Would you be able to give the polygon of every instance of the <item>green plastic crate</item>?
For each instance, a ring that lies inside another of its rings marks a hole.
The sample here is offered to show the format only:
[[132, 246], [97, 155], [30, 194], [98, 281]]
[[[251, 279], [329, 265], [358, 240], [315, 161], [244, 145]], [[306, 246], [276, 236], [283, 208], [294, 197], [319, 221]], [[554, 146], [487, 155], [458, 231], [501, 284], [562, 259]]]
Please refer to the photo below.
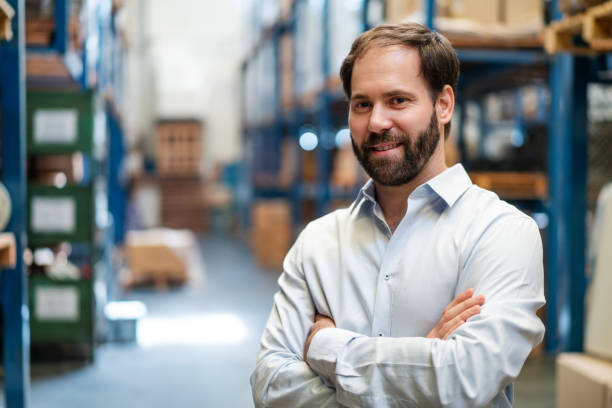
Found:
[[61, 188], [43, 185], [28, 185], [28, 241], [31, 246], [50, 245], [63, 241], [76, 242], [92, 242], [93, 238], [94, 212], [94, 206], [93, 191], [91, 186], [68, 186]]
[[30, 331], [32, 343], [62, 342], [69, 343], [84, 343], [93, 344], [94, 340], [93, 317], [93, 289], [91, 280], [55, 280], [42, 276], [31, 276], [29, 282]]
[[27, 91], [27, 114], [26, 118], [27, 134], [27, 154], [62, 154], [80, 152], [91, 153], [93, 148], [94, 114], [93, 94], [91, 91], [64, 90], [60, 91]]

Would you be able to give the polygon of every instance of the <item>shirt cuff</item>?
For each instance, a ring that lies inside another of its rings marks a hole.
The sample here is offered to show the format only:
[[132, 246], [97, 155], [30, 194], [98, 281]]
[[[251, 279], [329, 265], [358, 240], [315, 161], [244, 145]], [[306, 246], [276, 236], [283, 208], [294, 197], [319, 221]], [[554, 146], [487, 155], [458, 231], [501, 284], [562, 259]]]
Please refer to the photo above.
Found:
[[335, 370], [337, 361], [343, 350], [350, 341], [360, 335], [347, 330], [336, 328], [326, 328], [317, 332], [313, 338], [310, 344], [307, 356], [307, 361], [309, 365], [315, 372], [329, 380], [335, 384]]

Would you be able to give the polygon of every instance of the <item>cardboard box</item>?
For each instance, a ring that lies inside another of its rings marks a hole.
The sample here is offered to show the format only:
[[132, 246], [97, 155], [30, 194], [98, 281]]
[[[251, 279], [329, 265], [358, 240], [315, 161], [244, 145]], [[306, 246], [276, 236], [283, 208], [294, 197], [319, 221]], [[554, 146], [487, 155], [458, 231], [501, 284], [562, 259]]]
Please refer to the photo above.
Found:
[[389, 23], [396, 23], [400, 22], [410, 15], [421, 10], [422, 10], [422, 0], [386, 0], [386, 21]]
[[544, 27], [544, 4], [542, 1], [526, 0], [503, 0], [502, 19], [507, 26], [520, 28], [521, 27]]
[[152, 281], [157, 287], [165, 287], [169, 282], [180, 283], [187, 282], [190, 252], [194, 250], [195, 240], [191, 232], [182, 230], [156, 229], [133, 231], [128, 232], [125, 245], [127, 261], [130, 273], [127, 282], [123, 282], [128, 286]]
[[252, 217], [252, 233], [251, 237], [254, 256], [258, 263], [267, 267], [278, 268], [282, 267], [283, 260], [290, 248], [292, 236], [291, 235], [291, 209], [288, 200], [263, 200], [258, 202], [253, 206]]
[[612, 295], [612, 253], [610, 249], [612, 245], [612, 194], [609, 187], [605, 187], [600, 194], [595, 224], [598, 231], [592, 242], [596, 245], [595, 271], [589, 289], [587, 317], [585, 332], [585, 351], [612, 360]]
[[164, 176], [172, 176], [177, 177], [181, 176], [190, 177], [197, 176], [200, 172], [202, 156], [202, 138], [203, 126], [201, 122], [193, 120], [171, 120], [167, 121], [161, 121], [158, 125], [156, 131], [156, 162], [158, 173]]
[[574, 408], [578, 407], [591, 408], [612, 408], [612, 363], [605, 360], [600, 360], [582, 353], [562, 353], [556, 359], [556, 394], [557, 408]]
[[500, 22], [501, 10], [501, 6], [499, 0], [456, 0], [451, 3], [451, 17], [469, 20], [484, 24], [495, 24]]

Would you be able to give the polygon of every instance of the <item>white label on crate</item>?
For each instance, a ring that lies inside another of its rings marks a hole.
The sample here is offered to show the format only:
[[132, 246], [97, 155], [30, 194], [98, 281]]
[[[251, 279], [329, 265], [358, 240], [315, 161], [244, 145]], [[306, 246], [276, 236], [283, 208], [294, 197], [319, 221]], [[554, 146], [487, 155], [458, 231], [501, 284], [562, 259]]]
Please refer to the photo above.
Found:
[[40, 233], [74, 233], [76, 225], [76, 204], [74, 199], [67, 197], [33, 197], [31, 208], [31, 230]]
[[40, 109], [35, 111], [33, 118], [34, 140], [34, 144], [47, 144], [51, 143], [66, 144], [74, 143], [77, 138], [78, 111], [75, 109]]
[[47, 320], [74, 321], [78, 321], [79, 317], [79, 293], [77, 289], [73, 287], [58, 287], [42, 286], [36, 288], [35, 297], [35, 315], [38, 320], [43, 321]]

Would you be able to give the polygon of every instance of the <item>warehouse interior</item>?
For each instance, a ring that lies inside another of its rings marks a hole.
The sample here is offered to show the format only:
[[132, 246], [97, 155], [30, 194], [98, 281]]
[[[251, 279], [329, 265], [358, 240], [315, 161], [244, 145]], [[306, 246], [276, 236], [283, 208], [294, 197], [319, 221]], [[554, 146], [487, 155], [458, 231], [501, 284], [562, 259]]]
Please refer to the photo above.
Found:
[[82, 0], [0, 0], [0, 281], [1, 407], [149, 407], [254, 406], [249, 381], [287, 252], [307, 223], [336, 209], [349, 207], [368, 178], [354, 156], [348, 124], [349, 107], [338, 72], [356, 36], [379, 24], [417, 21], [446, 35], [456, 50], [461, 66], [452, 131], [445, 143], [446, 165], [462, 163], [474, 184], [492, 191], [536, 221], [543, 243], [546, 305], [537, 312], [547, 330], [543, 342], [532, 351], [515, 382], [515, 407], [600, 407], [609, 404], [612, 387], [612, 261], [609, 250], [612, 235], [612, 0]]

